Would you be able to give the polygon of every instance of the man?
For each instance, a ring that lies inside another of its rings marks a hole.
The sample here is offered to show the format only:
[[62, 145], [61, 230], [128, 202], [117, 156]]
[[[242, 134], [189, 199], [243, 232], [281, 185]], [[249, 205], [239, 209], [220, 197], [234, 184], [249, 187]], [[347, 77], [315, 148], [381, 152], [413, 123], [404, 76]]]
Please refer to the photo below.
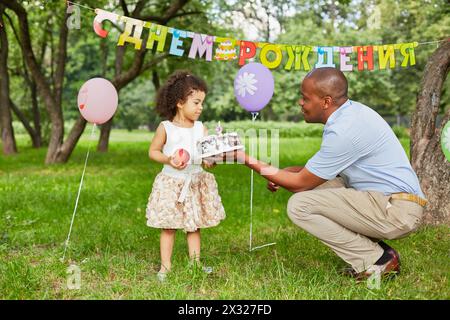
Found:
[[290, 219], [298, 226], [319, 239], [352, 267], [346, 272], [360, 279], [366, 279], [375, 273], [380, 275], [397, 274], [400, 270], [399, 255], [395, 250], [380, 240], [401, 238], [412, 232], [419, 226], [426, 201], [420, 187], [418, 179], [411, 167], [405, 151], [387, 123], [372, 109], [347, 97], [348, 83], [343, 73], [335, 68], [320, 68], [312, 71], [304, 79], [301, 85], [301, 96], [299, 103], [306, 122], [324, 124], [322, 144], [320, 150], [307, 162], [305, 167], [292, 167], [280, 170], [250, 157], [241, 151], [234, 154], [237, 159], [269, 180], [268, 189], [275, 192], [280, 186], [294, 193], [288, 201], [287, 210]]

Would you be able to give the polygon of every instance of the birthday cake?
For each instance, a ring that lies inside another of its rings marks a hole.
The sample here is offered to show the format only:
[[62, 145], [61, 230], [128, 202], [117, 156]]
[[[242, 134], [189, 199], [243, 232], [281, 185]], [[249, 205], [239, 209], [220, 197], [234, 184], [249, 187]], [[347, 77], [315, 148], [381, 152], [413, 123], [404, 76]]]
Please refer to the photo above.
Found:
[[236, 49], [231, 42], [232, 41], [227, 40], [227, 41], [221, 43], [217, 49], [216, 50], [215, 60], [233, 60], [237, 58], [236, 51]]
[[200, 158], [210, 157], [216, 155], [236, 150], [242, 149], [243, 147], [237, 133], [233, 132], [222, 134], [221, 132], [220, 123], [218, 129], [216, 129], [217, 135], [211, 135], [201, 138], [197, 143], [197, 148]]

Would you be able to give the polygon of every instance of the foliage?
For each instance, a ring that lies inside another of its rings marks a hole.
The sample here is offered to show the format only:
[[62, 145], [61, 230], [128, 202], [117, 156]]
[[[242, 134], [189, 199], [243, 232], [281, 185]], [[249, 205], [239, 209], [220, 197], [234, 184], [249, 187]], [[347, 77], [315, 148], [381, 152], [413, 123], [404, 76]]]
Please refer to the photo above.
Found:
[[395, 124], [392, 128], [396, 136], [400, 139], [404, 138], [408, 138], [410, 137], [408, 129], [404, 127], [396, 125]]
[[[298, 123], [274, 121], [257, 121], [253, 122], [249, 120], [245, 121], [235, 121], [224, 123], [220, 122], [224, 132], [231, 131], [244, 131], [249, 129], [266, 130], [269, 135], [274, 130], [278, 130], [279, 138], [297, 138], [310, 137], [321, 138], [323, 125], [317, 124], [307, 124], [303, 121]], [[210, 134], [214, 134], [217, 123], [215, 122], [205, 122]]]
[[[450, 10], [445, 0], [431, 0], [423, 2], [415, 2], [391, 0], [291, 1], [253, 0], [247, 3], [227, 0], [207, 1], [188, 1], [183, 11], [196, 13], [175, 18], [169, 22], [169, 26], [204, 33], [244, 39], [252, 24], [255, 24], [257, 40], [271, 41], [278, 43], [322, 45], [358, 45], [417, 41], [421, 42], [447, 38], [450, 33]], [[249, 114], [238, 105], [234, 96], [233, 83], [239, 67], [236, 60], [232, 62], [213, 61], [207, 62], [203, 59], [189, 59], [186, 52], [183, 57], [170, 56], [151, 69], [143, 73], [120, 92], [118, 112], [114, 121], [114, 127], [134, 129], [145, 125], [153, 130], [161, 120], [154, 111], [155, 82], [151, 81], [156, 75], [161, 85], [172, 72], [178, 69], [188, 69], [205, 79], [209, 87], [202, 117], [204, 121], [221, 121], [226, 122], [249, 119]], [[69, 31], [65, 79], [63, 90], [63, 108], [65, 121], [77, 119], [78, 113], [76, 98], [79, 88], [89, 78], [101, 76], [111, 80], [115, 72], [117, 40], [120, 32], [106, 21], [105, 26], [111, 33], [106, 39], [101, 39], [92, 30], [93, 12], [81, 7], [81, 28]], [[398, 66], [394, 70], [354, 72], [348, 73], [350, 97], [371, 107], [384, 116], [411, 115], [414, 108], [420, 81], [427, 59], [434, 50], [436, 45], [423, 45], [416, 48], [417, 65], [405, 69]], [[36, 1], [23, 1], [28, 13], [34, 50], [45, 74], [50, 80], [55, 71], [55, 60], [59, 27], [66, 9], [62, 1]], [[299, 122], [303, 118], [298, 107], [299, 88], [306, 71], [286, 71], [281, 66], [273, 71], [275, 82], [275, 93], [272, 100], [260, 113], [260, 120]], [[7, 30], [10, 46], [10, 56], [8, 62], [11, 79], [11, 98], [31, 120], [31, 105], [30, 90], [24, 78], [24, 65], [19, 45], [8, 21]], [[119, 1], [90, 1], [79, 1], [88, 7], [97, 7], [123, 14]], [[164, 12], [167, 8], [168, 1], [146, 3], [144, 14]], [[48, 139], [49, 121], [43, 102], [38, 98], [45, 141]], [[442, 112], [450, 107], [449, 79], [444, 85], [441, 106]], [[126, 47], [124, 68], [128, 68], [133, 62], [137, 51], [130, 45]], [[380, 13], [380, 28], [376, 28], [368, 22], [377, 9]], [[17, 18], [11, 11], [7, 10], [17, 31]], [[155, 57], [156, 52], [148, 52], [146, 62]], [[191, 42], [185, 38], [183, 48], [188, 49]], [[272, 22], [266, 29], [269, 16]], [[165, 52], [171, 44], [167, 40]], [[313, 52], [310, 63], [316, 59]]]

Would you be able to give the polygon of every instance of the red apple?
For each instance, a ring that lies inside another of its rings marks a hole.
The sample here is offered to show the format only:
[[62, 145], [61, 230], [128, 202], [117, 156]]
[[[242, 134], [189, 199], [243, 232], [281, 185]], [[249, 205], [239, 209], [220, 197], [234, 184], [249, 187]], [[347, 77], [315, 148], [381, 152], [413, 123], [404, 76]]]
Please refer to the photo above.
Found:
[[184, 164], [188, 162], [190, 158], [190, 155], [188, 151], [184, 149], [179, 149], [175, 151], [174, 158], [174, 162], [177, 164]]

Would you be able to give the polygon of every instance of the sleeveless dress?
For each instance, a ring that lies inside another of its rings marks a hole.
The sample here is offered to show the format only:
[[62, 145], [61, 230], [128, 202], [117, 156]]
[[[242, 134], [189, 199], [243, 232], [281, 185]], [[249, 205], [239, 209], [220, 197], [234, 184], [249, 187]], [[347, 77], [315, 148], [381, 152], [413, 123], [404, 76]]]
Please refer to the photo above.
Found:
[[182, 170], [177, 170], [168, 165], [164, 165], [163, 169], [155, 178], [146, 209], [147, 226], [151, 227], [167, 229], [181, 229], [187, 232], [193, 232], [200, 228], [212, 227], [217, 225], [226, 217], [214, 175], [203, 170], [195, 142], [204, 136], [204, 127], [200, 121], [196, 121], [191, 129], [179, 127], [168, 121], [162, 121], [166, 133], [166, 142], [162, 151], [167, 156], [173, 155], [177, 149], [183, 148], [189, 152], [190, 159], [186, 168]]

